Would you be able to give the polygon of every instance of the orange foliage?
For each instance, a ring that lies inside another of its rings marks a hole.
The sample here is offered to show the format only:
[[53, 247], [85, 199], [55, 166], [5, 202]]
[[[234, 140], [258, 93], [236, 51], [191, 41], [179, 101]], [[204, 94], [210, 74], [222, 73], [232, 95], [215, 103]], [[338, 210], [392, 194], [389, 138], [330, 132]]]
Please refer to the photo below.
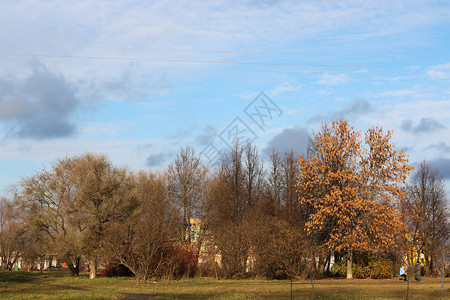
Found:
[[402, 151], [398, 152], [391, 142], [392, 131], [383, 132], [382, 128], [375, 127], [366, 131], [364, 143], [361, 139], [361, 135], [345, 121], [336, 121], [330, 124], [325, 124], [319, 132], [315, 133], [310, 142], [308, 157], [299, 157], [300, 172], [297, 185], [300, 205], [309, 212], [306, 225], [308, 234], [320, 240], [318, 242], [330, 250], [341, 251], [383, 251], [392, 247], [395, 243], [397, 233], [404, 230], [404, 225], [401, 219], [398, 200], [403, 196], [404, 191], [401, 187], [412, 168], [408, 163], [407, 157]]

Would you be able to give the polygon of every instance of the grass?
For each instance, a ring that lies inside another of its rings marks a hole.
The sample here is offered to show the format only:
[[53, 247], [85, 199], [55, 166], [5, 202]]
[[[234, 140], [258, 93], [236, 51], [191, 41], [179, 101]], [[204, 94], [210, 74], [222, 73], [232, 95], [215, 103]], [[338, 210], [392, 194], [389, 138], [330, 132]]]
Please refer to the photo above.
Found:
[[[0, 299], [291, 299], [290, 281], [245, 280], [217, 280], [209, 278], [191, 279], [184, 279], [177, 281], [149, 282], [137, 284], [136, 280], [132, 278], [98, 278], [94, 280], [89, 280], [87, 274], [74, 278], [63, 272], [50, 272], [46, 273], [13, 271], [2, 271], [0, 275]], [[292, 287], [293, 299], [406, 299], [406, 282], [394, 279], [388, 280], [362, 280], [324, 279], [316, 281], [314, 289], [309, 281], [295, 281]], [[450, 299], [450, 279], [446, 279], [444, 293], [441, 293], [441, 281], [437, 278], [423, 278], [422, 282], [410, 282], [409, 299]]]

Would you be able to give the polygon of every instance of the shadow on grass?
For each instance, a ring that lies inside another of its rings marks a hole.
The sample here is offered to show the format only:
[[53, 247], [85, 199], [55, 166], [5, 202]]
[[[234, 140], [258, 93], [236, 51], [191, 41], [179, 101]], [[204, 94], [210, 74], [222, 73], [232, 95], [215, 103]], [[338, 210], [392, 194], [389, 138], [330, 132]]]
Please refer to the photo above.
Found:
[[137, 293], [122, 293], [123, 299], [136, 300], [142, 300], [147, 299], [154, 298], [159, 296], [159, 294], [138, 293]]
[[42, 273], [34, 272], [18, 271], [0, 271], [0, 282], [29, 282], [34, 280], [43, 278], [47, 277], [47, 275]]

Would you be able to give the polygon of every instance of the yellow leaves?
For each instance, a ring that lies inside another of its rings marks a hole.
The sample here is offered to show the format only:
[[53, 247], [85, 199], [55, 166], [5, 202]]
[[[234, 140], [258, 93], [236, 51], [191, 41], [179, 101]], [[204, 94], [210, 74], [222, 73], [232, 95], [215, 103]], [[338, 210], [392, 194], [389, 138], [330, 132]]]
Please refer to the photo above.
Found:
[[395, 145], [391, 143], [392, 131], [384, 132], [381, 127], [375, 127], [368, 130], [365, 134], [365, 142], [363, 146], [360, 134], [345, 121], [336, 121], [330, 124], [323, 125], [321, 131], [314, 134], [309, 157], [299, 157], [300, 169], [297, 186], [300, 204], [310, 206], [313, 210], [309, 216], [307, 223], [309, 234], [320, 232], [327, 235], [326, 244], [332, 247], [347, 249], [368, 249], [376, 247], [386, 247], [394, 241], [393, 229], [402, 228], [398, 208], [393, 204], [393, 200], [403, 196], [404, 192], [399, 185], [403, 183], [412, 168], [408, 164], [407, 156], [395, 150]]

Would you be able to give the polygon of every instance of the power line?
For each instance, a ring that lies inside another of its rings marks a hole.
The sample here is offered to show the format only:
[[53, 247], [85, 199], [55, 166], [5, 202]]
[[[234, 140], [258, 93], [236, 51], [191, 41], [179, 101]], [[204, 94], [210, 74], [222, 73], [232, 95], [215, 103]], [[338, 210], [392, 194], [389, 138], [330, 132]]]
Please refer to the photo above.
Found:
[[[321, 71], [299, 70], [295, 71], [271, 70], [243, 69], [235, 69], [203, 68], [190, 67], [168, 66], [162, 66], [140, 65], [109, 64], [101, 63], [72, 62], [62, 61], [50, 61], [46, 60], [40, 62], [44, 63], [70, 65], [94, 66], [113, 67], [124, 67], [142, 69], [178, 69], [182, 70], [205, 71], [223, 71], [253, 73], [270, 73], [293, 74], [322, 74], [345, 75], [352, 75], [357, 74], [354, 72], [339, 72]], [[379, 75], [388, 76], [405, 76], [405, 74], [379, 73], [370, 73], [372, 75], [381, 76]], [[28, 60], [12, 60], [0, 59], [0, 61], [7, 62], [18, 62], [22, 63], [31, 62]], [[420, 76], [418, 75], [414, 75], [415, 77]]]
[[[189, 67], [167, 66], [161, 66], [139, 65], [112, 64], [94, 63], [74, 62], [52, 61], [41, 61], [44, 63], [58, 64], [77, 65], [95, 66], [116, 67], [124, 67], [144, 69], [155, 69], [159, 68], [176, 69], [188, 70], [211, 71], [227, 71], [244, 72], [267, 73], [287, 73], [310, 74], [322, 74], [326, 73], [331, 74], [352, 74], [349, 72], [337, 72], [315, 71], [292, 71], [270, 70], [262, 70], [236, 69], [200, 68]], [[0, 59], [0, 61], [9, 62], [22, 62], [20, 63], [31, 62], [28, 60], [8, 60]]]
[[154, 59], [142, 58], [120, 57], [89, 56], [56, 55], [50, 54], [25, 53], [7, 52], [0, 52], [0, 55], [9, 56], [25, 56], [40, 57], [61, 58], [78, 59], [101, 60], [111, 60], [134, 61], [168, 62], [171, 63], [189, 63], [212, 64], [221, 64], [244, 65], [254, 65], [277, 66], [291, 66], [314, 67], [343, 68], [359, 68], [382, 69], [392, 69], [415, 70], [425, 70], [429, 69], [436, 70], [450, 70], [450, 67], [434, 67], [412, 66], [408, 67], [402, 66], [384, 66], [362, 65], [346, 65], [324, 64], [312, 64], [290, 63], [277, 63], [255, 62], [231, 61], [205, 60], [195, 60], [173, 59]]
[[72, 48], [97, 49], [123, 50], [142, 51], [165, 52], [175, 52], [198, 53], [211, 53], [234, 54], [246, 54], [269, 55], [281, 55], [304, 56], [325, 56], [348, 57], [368, 57], [391, 58], [448, 58], [449, 56], [438, 56], [434, 55], [430, 56], [408, 55], [398, 55], [392, 54], [388, 55], [370, 54], [353, 54], [331, 53], [305, 52], [278, 52], [256, 51], [238, 51], [216, 50], [181, 49], [167, 48], [150, 48], [128, 47], [99, 46], [64, 45], [60, 44], [43, 44], [21, 43], [16, 43], [0, 42], [0, 45], [30, 46], [43, 47]]

